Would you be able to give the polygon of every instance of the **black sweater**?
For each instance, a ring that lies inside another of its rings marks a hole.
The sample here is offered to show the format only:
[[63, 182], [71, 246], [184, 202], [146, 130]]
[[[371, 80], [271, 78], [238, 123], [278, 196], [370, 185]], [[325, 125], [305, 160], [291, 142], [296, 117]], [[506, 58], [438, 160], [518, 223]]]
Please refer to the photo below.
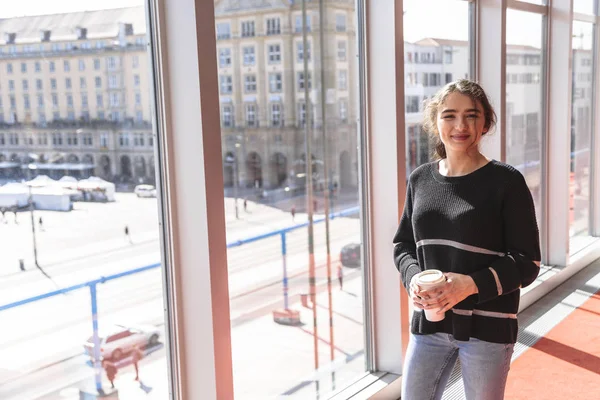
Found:
[[421, 310], [415, 310], [410, 331], [415, 334], [426, 334], [440, 332], [452, 334], [455, 339], [465, 341], [472, 337], [495, 343], [515, 343], [517, 338], [517, 315], [521, 288], [531, 284], [538, 276], [540, 259], [539, 236], [532, 196], [521, 173], [507, 164], [493, 161], [466, 176], [448, 177], [439, 174], [437, 162], [422, 165], [410, 175], [404, 211], [394, 239], [394, 260], [407, 291], [413, 276], [426, 268], [471, 275], [480, 293], [468, 297], [446, 313], [445, 320], [438, 322], [428, 322]]

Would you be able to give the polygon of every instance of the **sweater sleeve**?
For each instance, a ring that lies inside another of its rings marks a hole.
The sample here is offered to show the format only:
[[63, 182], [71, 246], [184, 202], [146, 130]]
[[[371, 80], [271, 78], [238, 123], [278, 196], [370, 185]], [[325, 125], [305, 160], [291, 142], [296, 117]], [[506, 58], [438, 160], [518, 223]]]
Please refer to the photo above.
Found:
[[416, 251], [416, 247], [412, 224], [412, 189], [410, 183], [407, 186], [407, 190], [403, 213], [400, 222], [399, 226], [393, 239], [394, 247], [394, 262], [401, 275], [402, 282], [406, 289], [408, 290], [412, 277], [416, 274], [420, 272]]
[[533, 199], [530, 191], [522, 174], [517, 171], [515, 181], [507, 188], [502, 207], [504, 239], [506, 254], [495, 261], [486, 269], [478, 271], [471, 275], [474, 280], [479, 292], [478, 297], [478, 304], [527, 286], [533, 282], [538, 276], [541, 256], [539, 241], [539, 235]]

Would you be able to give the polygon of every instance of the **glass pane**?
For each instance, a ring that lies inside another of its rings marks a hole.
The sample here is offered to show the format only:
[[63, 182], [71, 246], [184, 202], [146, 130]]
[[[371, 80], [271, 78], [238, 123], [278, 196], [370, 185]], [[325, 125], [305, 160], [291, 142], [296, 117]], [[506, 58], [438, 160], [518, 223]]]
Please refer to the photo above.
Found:
[[523, 174], [532, 193], [535, 205], [538, 222], [541, 221], [541, 195], [542, 191], [541, 182], [541, 166], [542, 130], [544, 115], [542, 103], [542, 91], [544, 54], [542, 50], [542, 29], [543, 19], [541, 15], [507, 9], [506, 64], [506, 145], [507, 163], [514, 166]]
[[[100, 388], [107, 394], [114, 392], [107, 376], [112, 376], [120, 399], [135, 399], [151, 390], [153, 398], [169, 398], [162, 276], [156, 184], [151, 62], [143, 0], [133, 1], [110, 0], [69, 2], [26, 0], [2, 4], [0, 13], [0, 156], [0, 326], [9, 328], [0, 330], [0, 396], [3, 400], [42, 399], [79, 399], [83, 394], [98, 395]], [[134, 380], [138, 364], [139, 382]]]
[[573, 8], [574, 12], [579, 13], [581, 13], [593, 15], [594, 13], [594, 6], [595, 0], [574, 0], [573, 3]]
[[[461, 0], [410, 0], [404, 2], [405, 102], [406, 144], [407, 176], [419, 165], [430, 161], [432, 153], [429, 137], [421, 128], [421, 122], [423, 118], [423, 103], [437, 92], [445, 84], [461, 78], [468, 78], [470, 70], [469, 29], [469, 3]], [[454, 21], [450, 28], [446, 23], [447, 19]], [[440, 12], [431, 13], [432, 8]]]
[[[220, 34], [217, 46], [223, 152], [224, 191], [227, 229], [234, 385], [237, 399], [299, 398], [306, 399], [326, 398], [327, 394], [346, 386], [365, 373], [365, 359], [362, 287], [363, 281], [360, 232], [362, 223], [358, 217], [357, 95], [358, 91], [356, 53], [357, 43], [356, 8], [325, 1], [325, 19], [320, 15], [319, 2], [307, 1], [305, 18], [302, 0], [287, 6], [260, 6], [248, 1], [233, 8], [228, 0], [215, 4], [216, 26]], [[251, 61], [243, 50], [253, 47]]]
[[593, 47], [594, 25], [589, 23], [574, 21], [572, 42], [573, 62], [572, 122], [571, 131], [571, 168], [570, 191], [570, 231], [571, 241], [570, 252], [574, 253], [587, 244], [586, 236], [589, 235], [590, 177], [590, 164], [593, 103], [593, 73], [594, 69], [593, 54]]

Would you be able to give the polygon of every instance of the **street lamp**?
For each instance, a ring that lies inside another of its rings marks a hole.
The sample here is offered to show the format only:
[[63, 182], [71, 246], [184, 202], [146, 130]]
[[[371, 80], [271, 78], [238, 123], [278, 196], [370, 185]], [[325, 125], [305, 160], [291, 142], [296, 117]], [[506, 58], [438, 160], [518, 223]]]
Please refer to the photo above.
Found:
[[239, 169], [238, 154], [238, 150], [241, 146], [239, 142], [235, 143], [234, 167], [234, 186], [235, 208], [235, 215], [236, 219], [239, 219], [238, 202], [238, 197], [239, 175]]
[[32, 197], [32, 187], [28, 185], [29, 191], [29, 196], [28, 200], [30, 212], [33, 243], [33, 247], [34, 257], [35, 266], [39, 269], [41, 269], [38, 262], [37, 253], [36, 234], [34, 216], [34, 205]]

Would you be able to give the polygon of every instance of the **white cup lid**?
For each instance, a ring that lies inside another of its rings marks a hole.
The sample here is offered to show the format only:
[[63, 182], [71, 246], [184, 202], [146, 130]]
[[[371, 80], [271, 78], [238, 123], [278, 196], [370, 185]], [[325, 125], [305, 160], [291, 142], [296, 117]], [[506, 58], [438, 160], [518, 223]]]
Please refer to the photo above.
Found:
[[438, 270], [427, 270], [418, 274], [418, 283], [421, 284], [430, 284], [437, 283], [445, 279], [445, 278], [442, 272]]

